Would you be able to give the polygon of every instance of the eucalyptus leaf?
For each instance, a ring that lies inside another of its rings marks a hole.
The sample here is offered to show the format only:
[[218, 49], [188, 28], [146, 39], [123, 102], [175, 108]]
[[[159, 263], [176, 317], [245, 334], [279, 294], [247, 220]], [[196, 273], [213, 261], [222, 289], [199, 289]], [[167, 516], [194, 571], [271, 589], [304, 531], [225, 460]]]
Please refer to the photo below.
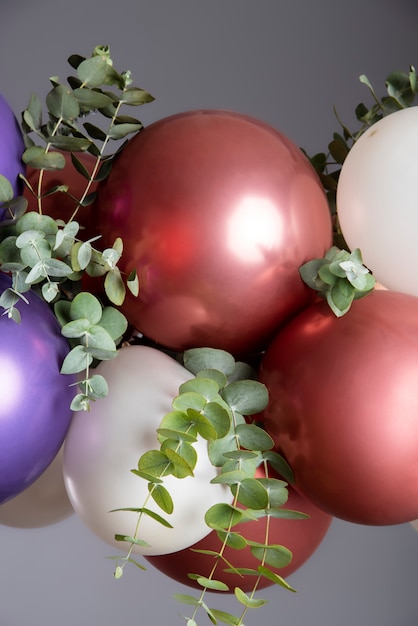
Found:
[[112, 106], [112, 99], [107, 95], [100, 91], [93, 89], [80, 88], [76, 88], [73, 92], [76, 99], [79, 105], [84, 111], [89, 110], [93, 110], [102, 108], [108, 106]]
[[267, 602], [266, 600], [254, 598], [249, 596], [242, 590], [238, 587], [236, 587], [234, 593], [235, 591], [235, 596], [239, 602], [248, 608], [258, 608], [266, 604]]
[[245, 478], [240, 483], [231, 487], [233, 494], [243, 506], [258, 510], [265, 509], [269, 504], [269, 496], [267, 490], [257, 478]]
[[127, 329], [128, 325], [127, 319], [125, 317], [120, 311], [110, 306], [104, 306], [100, 320], [100, 325], [108, 332], [112, 339], [116, 342], [123, 336]]
[[251, 451], [259, 451], [268, 450], [274, 447], [274, 442], [270, 435], [263, 429], [253, 424], [242, 424], [236, 426], [236, 435], [241, 446]]
[[71, 89], [63, 85], [57, 85], [46, 95], [46, 103], [49, 113], [58, 119], [65, 120], [72, 120], [78, 117], [80, 110], [79, 105]]
[[65, 166], [66, 163], [64, 155], [56, 151], [48, 152], [43, 148], [39, 146], [33, 146], [26, 149], [22, 155], [22, 159], [25, 164], [37, 169], [44, 169], [48, 171], [62, 170]]
[[218, 530], [230, 529], [241, 521], [243, 517], [243, 511], [229, 504], [224, 503], [220, 503], [211, 506], [205, 514], [205, 521], [208, 526], [213, 529]]
[[155, 503], [167, 514], [173, 514], [174, 506], [172, 498], [169, 492], [163, 485], [159, 484], [154, 484], [148, 488]]
[[108, 72], [108, 63], [106, 58], [103, 54], [102, 56], [96, 56], [89, 58], [83, 60], [76, 68], [78, 77], [82, 83], [83, 86], [98, 87], [105, 83]]
[[135, 269], [128, 275], [127, 282], [127, 286], [130, 292], [136, 297], [138, 296], [139, 292], [139, 280]]
[[158, 478], [162, 476], [169, 466], [170, 462], [165, 454], [158, 450], [149, 450], [143, 454], [140, 458], [138, 462], [138, 469]]
[[84, 347], [80, 345], [77, 345], [67, 354], [65, 358], [61, 367], [61, 373], [66, 374], [73, 374], [78, 373], [86, 369], [93, 361], [93, 357], [85, 351]]
[[285, 567], [291, 563], [292, 559], [292, 552], [286, 547], [279, 545], [265, 545], [257, 544], [257, 542], [248, 541], [252, 555], [263, 563], [275, 568], [280, 568]]
[[243, 415], [251, 415], [260, 412], [265, 409], [268, 403], [268, 392], [266, 386], [260, 382], [253, 380], [239, 380], [229, 384], [222, 390], [221, 394], [224, 399], [233, 410], [238, 412]]
[[60, 150], [71, 152], [83, 152], [87, 151], [90, 146], [92, 142], [87, 138], [66, 136], [64, 135], [59, 135], [47, 138], [52, 146]]
[[0, 203], [12, 201], [14, 194], [13, 188], [10, 182], [5, 176], [0, 174]]
[[118, 306], [122, 305], [125, 298], [126, 291], [124, 283], [120, 272], [118, 268], [110, 271], [106, 274], [106, 276], [104, 283], [105, 292], [110, 301], [114, 304]]
[[242, 625], [243, 626], [240, 618], [229, 613], [224, 611], [212, 608], [211, 610], [214, 617], [219, 621], [228, 626], [238, 626]]
[[216, 369], [228, 376], [233, 373], [235, 366], [235, 360], [232, 355], [225, 351], [219, 349], [207, 348], [191, 348], [193, 349], [186, 350], [183, 357], [184, 367], [196, 375], [199, 371], [207, 369]]
[[297, 591], [286, 582], [284, 578], [280, 576], [276, 573], [271, 571], [271, 570], [264, 566], [259, 566], [258, 571], [262, 576], [266, 578], [270, 581], [290, 591], [295, 592]]
[[100, 322], [102, 315], [102, 306], [99, 300], [93, 295], [87, 292], [81, 292], [74, 297], [70, 307], [70, 319], [77, 320], [81, 318], [87, 318], [92, 326]]
[[138, 106], [143, 104], [152, 102], [154, 99], [154, 97], [143, 89], [133, 87], [125, 90], [124, 91], [121, 98], [121, 102], [128, 105]]
[[206, 577], [200, 576], [196, 578], [196, 582], [204, 588], [213, 591], [221, 592], [224, 591], [229, 591], [229, 587], [224, 582], [217, 580], [208, 578]]
[[125, 138], [129, 135], [137, 132], [143, 128], [142, 124], [119, 124], [111, 127], [108, 132], [108, 136], [112, 139], [117, 140]]
[[216, 382], [210, 379], [202, 378], [194, 378], [189, 380], [182, 384], [179, 388], [179, 392], [180, 394], [191, 391], [199, 394], [204, 397], [207, 403], [218, 396], [219, 388]]

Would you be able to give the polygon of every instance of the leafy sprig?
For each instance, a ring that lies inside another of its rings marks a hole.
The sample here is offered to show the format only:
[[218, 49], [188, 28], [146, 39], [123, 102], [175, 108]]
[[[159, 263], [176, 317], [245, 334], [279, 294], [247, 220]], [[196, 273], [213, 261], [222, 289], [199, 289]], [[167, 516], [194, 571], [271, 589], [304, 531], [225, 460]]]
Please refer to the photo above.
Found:
[[[16, 305], [20, 301], [27, 302], [24, 293], [34, 290], [52, 307], [62, 326], [62, 334], [70, 341], [71, 349], [62, 366], [62, 373], [71, 374], [85, 372], [79, 383], [80, 390], [70, 407], [74, 410], [89, 409], [90, 402], [107, 395], [107, 384], [101, 376], [90, 375], [90, 369], [96, 362], [116, 357], [118, 346], [127, 328], [127, 320], [115, 307], [123, 303], [127, 289], [137, 296], [139, 287], [135, 271], [123, 276], [117, 265], [123, 251], [123, 241], [118, 237], [110, 248], [100, 250], [93, 246], [101, 234], [85, 240], [83, 232], [83, 210], [94, 211], [95, 192], [91, 186], [105, 179], [110, 173], [114, 157], [124, 145], [117, 147], [113, 153], [108, 151], [111, 141], [124, 139], [142, 129], [142, 123], [136, 118], [121, 114], [122, 106], [135, 107], [152, 101], [153, 97], [143, 89], [133, 86], [130, 72], [116, 72], [107, 46], [97, 46], [89, 58], [73, 54], [68, 62], [77, 73], [62, 84], [57, 76], [49, 79], [53, 87], [46, 96], [46, 120], [41, 100], [33, 93], [22, 115], [22, 128], [25, 147], [22, 159], [26, 165], [39, 171], [37, 182], [34, 186], [22, 175], [23, 182], [36, 200], [37, 210], [27, 211], [28, 201], [23, 197], [14, 198], [11, 183], [0, 175], [0, 200], [3, 218], [0, 224], [0, 271], [10, 274], [12, 283], [0, 296], [0, 305], [8, 317], [20, 323], [21, 315]], [[66, 166], [65, 152], [70, 153], [72, 166], [86, 179], [85, 189], [79, 198], [73, 196], [65, 183], [44, 189], [44, 171], [62, 170]], [[56, 196], [56, 214], [63, 194], [74, 203], [73, 213], [67, 221], [45, 214], [44, 199], [52, 195]], [[89, 293], [84, 293], [82, 278], [103, 276], [106, 302]], [[77, 154], [88, 151], [95, 159], [90, 173]], [[100, 114], [105, 127], [87, 122], [90, 113]]]
[[353, 301], [369, 294], [374, 289], [375, 280], [368, 268], [364, 267], [360, 250], [356, 249], [351, 253], [334, 246], [326, 253], [325, 257], [311, 260], [300, 267], [299, 271], [302, 278], [309, 287], [318, 292], [318, 295], [326, 300], [329, 306], [336, 316], [340, 317], [348, 312]]
[[308, 158], [318, 174], [326, 192], [333, 220], [334, 232], [334, 245], [344, 249], [348, 248], [338, 223], [338, 219], [336, 203], [336, 192], [341, 168], [349, 152], [354, 144], [371, 126], [384, 117], [392, 113], [414, 105], [418, 91], [418, 80], [415, 68], [411, 65], [407, 72], [401, 71], [392, 72], [385, 80], [386, 95], [379, 97], [368, 78], [364, 74], [359, 77], [360, 82], [367, 87], [372, 98], [372, 104], [367, 105], [362, 102], [355, 107], [355, 116], [360, 126], [354, 131], [350, 130], [340, 119], [336, 111], [334, 112], [342, 130], [333, 134], [332, 140], [328, 143], [327, 151], [317, 153]]
[[[222, 350], [207, 348], [187, 350], [184, 354], [184, 365], [195, 376], [180, 386], [179, 393], [172, 403], [172, 410], [164, 416], [157, 431], [160, 449], [146, 451], [139, 459], [137, 468], [130, 470], [137, 476], [148, 481], [148, 495], [142, 507], [129, 510], [138, 514], [136, 529], [133, 538], [116, 535], [116, 539], [130, 543], [126, 556], [120, 558], [114, 573], [116, 578], [120, 578], [127, 562], [142, 567], [132, 556], [135, 546], [144, 544], [140, 537], [140, 521], [145, 516], [150, 516], [157, 522], [169, 526], [169, 516], [173, 510], [173, 502], [163, 483], [166, 476], [172, 475], [180, 479], [192, 475], [197, 459], [193, 445], [200, 437], [207, 441], [210, 462], [218, 469], [217, 475], [211, 482], [227, 485], [232, 493], [232, 503], [214, 504], [206, 513], [205, 520], [208, 527], [217, 533], [221, 543], [220, 551], [202, 551], [214, 557], [214, 563], [209, 575], [191, 571], [189, 577], [201, 586], [200, 595], [176, 594], [177, 600], [193, 607], [192, 616], [185, 618], [188, 626], [195, 626], [198, 611], [202, 609], [214, 624], [218, 622], [241, 626], [247, 610], [265, 605], [265, 600], [254, 597], [261, 578], [291, 590], [290, 585], [271, 568], [286, 567], [293, 556], [285, 546], [269, 544], [270, 519], [274, 517], [301, 518], [304, 514], [283, 509], [288, 497], [287, 484], [293, 481], [292, 471], [282, 456], [273, 450], [274, 443], [269, 434], [249, 418], [264, 409], [268, 401], [267, 387], [256, 380], [255, 371], [245, 363], [235, 361], [232, 355]], [[233, 592], [243, 610], [238, 617], [209, 607], [205, 600], [206, 591]], [[253, 556], [259, 560], [259, 567], [252, 569], [237, 568], [223, 556], [227, 546], [237, 549], [249, 547]], [[244, 521], [266, 518], [266, 530], [264, 542], [248, 541], [242, 532], [236, 533], [233, 528]], [[232, 571], [243, 577], [250, 576], [254, 578], [253, 590], [249, 595], [238, 587], [231, 591], [216, 573], [220, 570]], [[151, 498], [161, 508], [162, 516], [150, 511], [147, 504]], [[255, 476], [257, 469], [261, 464], [264, 469], [264, 477]], [[269, 476], [269, 468], [280, 474], [284, 479]]]

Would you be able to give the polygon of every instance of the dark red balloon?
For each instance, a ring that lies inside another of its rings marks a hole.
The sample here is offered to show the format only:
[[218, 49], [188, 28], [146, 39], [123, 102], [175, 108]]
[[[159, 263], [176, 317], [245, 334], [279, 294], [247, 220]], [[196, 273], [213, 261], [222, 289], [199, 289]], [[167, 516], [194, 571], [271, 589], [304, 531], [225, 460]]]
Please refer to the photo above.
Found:
[[376, 525], [399, 524], [418, 518], [418, 297], [387, 291], [375, 291], [370, 295], [354, 302], [350, 311], [343, 317], [337, 319], [324, 302], [309, 307], [282, 329], [267, 351], [261, 363], [260, 380], [268, 386], [271, 401], [262, 416], [265, 426], [293, 468], [297, 487], [318, 506], [335, 516], [356, 523]]
[[152, 124], [129, 141], [119, 156], [108, 179], [100, 184], [98, 201], [99, 229], [107, 247], [120, 235], [124, 243], [124, 254], [119, 267], [128, 274], [135, 267], [139, 276], [140, 292], [138, 299], [128, 294], [122, 309], [131, 324], [151, 339], [176, 350], [209, 345], [239, 354], [256, 352], [266, 346], [282, 323], [311, 301], [312, 295], [299, 277], [298, 267], [309, 259], [323, 255], [331, 244], [331, 222], [327, 203], [316, 173], [299, 148], [276, 130], [253, 118], [227, 111], [201, 110], [174, 115]]
[[[283, 508], [295, 510], [308, 514], [310, 518], [297, 520], [270, 518], [269, 543], [282, 545], [291, 550], [293, 557], [291, 563], [283, 568], [269, 568], [285, 579], [302, 566], [314, 553], [326, 534], [333, 518], [317, 507], [291, 487], [289, 487], [289, 500]], [[199, 584], [188, 577], [188, 572], [208, 577], [214, 565], [215, 557], [209, 555], [193, 552], [192, 549], [220, 551], [222, 544], [214, 530], [209, 535], [189, 548], [178, 552], [160, 556], [147, 557], [148, 562], [168, 576], [182, 584], [201, 589]], [[232, 593], [237, 585], [246, 592], [250, 592], [253, 588], [256, 579], [253, 575], [243, 577], [235, 573], [224, 572], [226, 565], [219, 564], [213, 577], [227, 584]], [[236, 567], [256, 569], [261, 563], [251, 554], [249, 546], [239, 551], [227, 546], [224, 552], [225, 558]], [[238, 524], [233, 531], [240, 532], [248, 540], [264, 543], [266, 532], [266, 517], [259, 520]], [[262, 576], [258, 585], [259, 590], [275, 584]]]
[[[42, 178], [41, 195], [59, 185], [68, 185], [68, 190], [76, 199], [80, 200], [89, 181], [77, 171], [71, 161], [70, 153], [63, 152], [66, 162], [64, 169], [52, 171], [43, 171]], [[45, 196], [42, 200], [42, 213], [55, 219], [70, 220], [77, 205], [72, 198], [60, 192]], [[84, 240], [100, 234], [94, 225], [93, 218], [93, 206], [81, 207], [74, 218], [83, 228], [79, 233], [79, 237]], [[34, 190], [37, 194], [40, 170], [28, 166], [26, 177]], [[88, 153], [77, 153], [77, 157], [91, 174], [97, 160]], [[25, 185], [24, 190], [24, 196], [28, 201], [28, 211], [39, 211], [37, 199]], [[93, 183], [88, 192], [94, 192], [97, 188], [97, 183]]]

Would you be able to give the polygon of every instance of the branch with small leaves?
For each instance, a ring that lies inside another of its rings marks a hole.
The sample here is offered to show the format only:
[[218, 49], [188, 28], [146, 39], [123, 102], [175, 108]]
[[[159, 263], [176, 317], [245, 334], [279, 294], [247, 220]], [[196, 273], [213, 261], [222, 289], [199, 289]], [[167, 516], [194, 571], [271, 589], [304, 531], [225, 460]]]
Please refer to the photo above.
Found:
[[[293, 481], [292, 472], [285, 460], [273, 448], [274, 442], [265, 430], [250, 421], [250, 416], [262, 411], [269, 400], [266, 387], [256, 380], [254, 370], [245, 363], [238, 362], [226, 351], [208, 348], [186, 350], [184, 354], [184, 365], [195, 376], [180, 386], [178, 396], [172, 401], [172, 410], [164, 416], [157, 431], [160, 449], [148, 451], [141, 456], [133, 473], [149, 482], [147, 499], [139, 509], [127, 509], [138, 514], [134, 537], [115, 535], [116, 540], [130, 543], [126, 557], [111, 557], [119, 560], [115, 570], [115, 578], [121, 578], [126, 563], [132, 563], [143, 570], [142, 565], [132, 558], [134, 547], [144, 545], [140, 535], [142, 517], [150, 515], [156, 523], [170, 525], [168, 517], [173, 511], [173, 502], [163, 483], [164, 477], [172, 475], [180, 479], [192, 475], [196, 462], [196, 453], [193, 447], [199, 437], [207, 441], [210, 462], [218, 469], [217, 476], [210, 482], [228, 485], [234, 498], [231, 504], [221, 503], [211, 506], [204, 519], [208, 527], [217, 533], [221, 543], [220, 551], [211, 553], [215, 560], [210, 575], [190, 572], [189, 576], [202, 587], [200, 595], [175, 594], [177, 600], [194, 608], [191, 616], [186, 618], [187, 626], [197, 626], [197, 613], [201, 608], [213, 623], [221, 622], [235, 626], [241, 626], [248, 609], [262, 607], [266, 601], [255, 596], [259, 581], [264, 578], [289, 590], [294, 589], [271, 568], [286, 567], [293, 556], [285, 546], [269, 544], [269, 521], [272, 517], [303, 518], [307, 515], [283, 508], [288, 498], [287, 484]], [[209, 607], [205, 601], [206, 591], [233, 592], [242, 609], [241, 615], [237, 616]], [[253, 555], [261, 562], [258, 568], [251, 571], [236, 567], [223, 556], [226, 546], [239, 549], [249, 546]], [[261, 543], [247, 540], [242, 532], [234, 532], [234, 527], [243, 521], [263, 518], [267, 518], [265, 540]], [[247, 594], [240, 587], [230, 590], [217, 573], [224, 568], [243, 577], [250, 576], [255, 580], [251, 593]], [[162, 512], [164, 518], [148, 508], [147, 503], [152, 498]], [[270, 477], [268, 470], [271, 466], [283, 479]], [[261, 466], [265, 469], [264, 478], [256, 477], [256, 469]]]
[[[100, 234], [87, 240], [82, 240], [83, 226], [76, 220], [81, 208], [93, 205], [97, 193], [91, 191], [92, 185], [105, 179], [110, 173], [113, 159], [121, 148], [110, 154], [105, 153], [111, 141], [124, 139], [143, 128], [142, 123], [134, 117], [120, 114], [122, 106], [134, 107], [153, 101], [153, 97], [143, 89], [133, 86], [130, 71], [118, 73], [114, 68], [108, 47], [97, 46], [89, 59], [75, 54], [68, 59], [77, 76], [68, 77], [68, 85], [60, 83], [58, 77], [50, 78], [52, 88], [46, 96], [48, 120], [44, 123], [42, 103], [34, 93], [22, 115], [22, 126], [25, 148], [22, 159], [27, 166], [40, 171], [35, 189], [25, 177], [21, 176], [29, 191], [36, 199], [37, 211], [27, 211], [28, 201], [23, 197], [15, 198], [11, 184], [4, 176], [0, 176], [0, 202], [4, 219], [0, 223], [0, 270], [12, 276], [12, 285], [0, 295], [0, 305], [8, 317], [20, 323], [20, 313], [15, 305], [20, 300], [27, 301], [24, 294], [31, 289], [51, 305], [62, 326], [62, 333], [70, 342], [71, 350], [62, 366], [62, 374], [85, 373], [79, 384], [81, 391], [74, 399], [71, 408], [75, 410], [88, 409], [90, 402], [107, 395], [107, 384], [100, 376], [90, 376], [90, 370], [97, 362], [116, 356], [118, 346], [127, 328], [127, 321], [116, 308], [123, 303], [127, 289], [136, 296], [140, 288], [135, 271], [124, 277], [117, 266], [123, 251], [123, 242], [118, 237], [111, 247], [101, 251], [91, 245], [100, 239]], [[73, 197], [64, 183], [44, 190], [44, 171], [62, 170], [66, 164], [64, 152], [70, 153], [72, 165], [86, 180], [84, 191], [79, 198]], [[55, 194], [58, 207], [61, 193], [73, 200], [74, 210], [70, 219], [65, 222], [45, 214], [43, 199]], [[81, 292], [84, 274], [93, 277], [104, 276], [104, 291], [109, 303], [104, 305], [95, 295]], [[100, 113], [108, 126], [103, 129], [86, 121], [87, 115]], [[96, 159], [90, 173], [77, 155], [81, 152], [88, 152]]]

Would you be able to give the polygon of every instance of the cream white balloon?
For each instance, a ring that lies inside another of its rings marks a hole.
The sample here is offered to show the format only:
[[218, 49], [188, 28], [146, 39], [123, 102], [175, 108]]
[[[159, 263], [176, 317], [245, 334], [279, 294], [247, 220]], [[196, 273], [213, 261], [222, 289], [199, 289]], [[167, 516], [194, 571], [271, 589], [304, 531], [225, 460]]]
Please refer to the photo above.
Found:
[[25, 529], [46, 527], [59, 522], [75, 513], [66, 491], [63, 475], [63, 446], [56, 457], [40, 477], [24, 491], [0, 506], [0, 524], [12, 527]]
[[418, 174], [418, 107], [410, 107], [388, 115], [369, 128], [354, 144], [342, 166], [337, 188], [337, 210], [342, 232], [347, 243], [351, 249], [360, 247], [365, 265], [373, 271], [376, 279], [390, 289], [418, 295], [418, 274], [416, 270], [418, 263], [418, 209], [416, 189]]
[[[148, 482], [129, 471], [137, 467], [139, 457], [146, 451], [159, 448], [156, 432], [164, 415], [172, 410], [171, 403], [178, 394], [180, 384], [194, 377], [191, 373], [165, 353], [150, 347], [131, 346], [122, 348], [115, 359], [101, 363], [95, 371], [106, 377], [109, 387], [108, 397], [94, 402], [90, 412], [75, 413], [66, 441], [64, 452], [64, 478], [69, 497], [76, 512], [92, 532], [104, 541], [120, 550], [122, 545], [113, 538], [115, 534], [134, 536], [138, 513], [124, 511], [110, 512], [115, 509], [143, 507], [148, 494]], [[204, 521], [205, 512], [213, 504], [232, 501], [231, 491], [222, 485], [210, 484], [217, 472], [209, 460], [206, 441], [200, 438], [195, 446], [199, 457], [193, 476], [181, 479], [168, 475], [163, 481], [174, 501], [174, 512], [167, 516], [150, 499], [146, 506], [167, 519], [173, 527], [169, 529], [146, 515], [142, 517], [137, 537], [150, 546], [135, 546], [135, 552], [146, 555], [166, 554], [186, 548], [206, 536], [211, 530]]]

